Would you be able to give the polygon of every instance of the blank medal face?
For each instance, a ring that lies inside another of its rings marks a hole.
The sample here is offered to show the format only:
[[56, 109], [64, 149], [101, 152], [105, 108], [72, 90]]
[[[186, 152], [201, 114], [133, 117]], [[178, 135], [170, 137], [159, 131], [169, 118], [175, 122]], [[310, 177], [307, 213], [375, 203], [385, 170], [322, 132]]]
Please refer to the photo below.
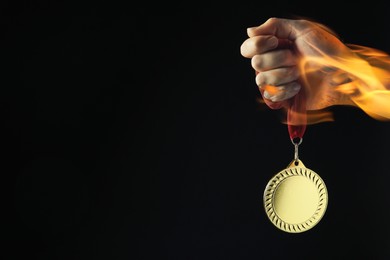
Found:
[[328, 201], [328, 196], [325, 184], [318, 174], [304, 166], [302, 162], [299, 160], [293, 162], [285, 169], [276, 174], [268, 183], [264, 192], [264, 206], [268, 217], [275, 226], [284, 231], [292, 233], [297, 233], [309, 230], [317, 224], [325, 213]]

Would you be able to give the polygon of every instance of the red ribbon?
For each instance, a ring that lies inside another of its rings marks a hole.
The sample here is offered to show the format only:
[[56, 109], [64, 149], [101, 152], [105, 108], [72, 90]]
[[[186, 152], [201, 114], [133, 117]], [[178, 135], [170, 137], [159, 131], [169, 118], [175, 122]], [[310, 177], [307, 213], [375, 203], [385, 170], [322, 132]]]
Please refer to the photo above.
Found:
[[290, 137], [291, 140], [298, 138], [302, 139], [306, 129], [307, 116], [306, 113], [306, 106], [304, 89], [302, 87], [300, 91], [300, 92], [291, 99], [290, 102], [287, 113], [287, 120], [288, 130]]
[[[288, 101], [287, 110], [287, 122], [289, 135], [291, 140], [298, 138], [302, 139], [306, 129], [307, 118], [306, 109], [306, 100], [304, 90], [302, 87], [301, 90], [292, 98]], [[273, 102], [264, 98], [263, 98], [265, 103], [272, 109], [279, 109], [285, 107], [285, 102]], [[264, 91], [260, 89], [262, 96]], [[258, 73], [256, 70], [256, 76]]]

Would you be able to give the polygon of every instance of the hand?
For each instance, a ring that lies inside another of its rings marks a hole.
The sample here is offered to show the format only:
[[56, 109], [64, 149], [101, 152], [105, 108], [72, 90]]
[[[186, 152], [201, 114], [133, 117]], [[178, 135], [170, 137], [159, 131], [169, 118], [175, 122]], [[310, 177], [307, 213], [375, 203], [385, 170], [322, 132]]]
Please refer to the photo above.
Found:
[[277, 109], [283, 106], [287, 100], [296, 95], [303, 86], [306, 97], [306, 110], [315, 110], [334, 105], [355, 105], [348, 95], [336, 90], [337, 86], [350, 80], [348, 74], [333, 66], [333, 58], [340, 58], [348, 60], [356, 60], [360, 59], [347, 45], [343, 44], [331, 30], [320, 24], [306, 20], [295, 20], [276, 18], [270, 18], [264, 23], [257, 27], [248, 28], [247, 33], [249, 38], [245, 40], [241, 46], [241, 54], [245, 57], [251, 59], [251, 64], [256, 73], [256, 82], [266, 104], [273, 109]]

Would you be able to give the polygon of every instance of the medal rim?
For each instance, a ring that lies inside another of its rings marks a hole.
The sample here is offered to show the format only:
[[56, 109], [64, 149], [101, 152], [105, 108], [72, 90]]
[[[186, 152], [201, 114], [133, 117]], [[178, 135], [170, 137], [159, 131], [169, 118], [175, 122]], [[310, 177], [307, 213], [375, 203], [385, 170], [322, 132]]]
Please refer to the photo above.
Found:
[[[321, 220], [325, 213], [328, 205], [328, 195], [327, 188], [324, 181], [317, 173], [310, 169], [305, 167], [300, 160], [294, 160], [288, 167], [280, 171], [271, 178], [267, 184], [263, 196], [263, 202], [264, 208], [269, 219], [276, 227], [286, 232], [293, 233], [300, 233], [308, 230], [314, 227]], [[297, 224], [289, 223], [278, 216], [274, 207], [274, 196], [281, 183], [288, 178], [295, 176], [300, 176], [305, 177], [311, 181], [311, 183], [315, 185], [319, 196], [319, 200], [317, 208], [311, 217], [307, 219], [307, 220]]]

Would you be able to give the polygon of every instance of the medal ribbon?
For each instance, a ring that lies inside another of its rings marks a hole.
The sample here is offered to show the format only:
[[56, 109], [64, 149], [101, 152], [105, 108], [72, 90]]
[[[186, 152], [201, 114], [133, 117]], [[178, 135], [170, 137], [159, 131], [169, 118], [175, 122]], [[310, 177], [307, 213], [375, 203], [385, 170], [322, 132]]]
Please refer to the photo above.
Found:
[[[307, 120], [306, 109], [306, 100], [304, 91], [303, 86], [300, 91], [292, 98], [288, 101], [287, 108], [287, 120], [288, 130], [290, 138], [293, 142], [296, 138], [302, 139], [306, 129]], [[285, 102], [271, 102], [270, 100], [264, 99], [264, 102], [272, 109], [276, 109], [285, 108]], [[264, 90], [260, 89], [261, 94], [263, 95]], [[256, 70], [256, 76], [258, 73]]]
[[306, 129], [306, 124], [307, 120], [306, 109], [305, 95], [303, 87], [302, 87], [299, 93], [292, 98], [289, 102], [290, 102], [287, 112], [287, 121], [289, 136], [292, 141], [297, 138], [302, 139]]

